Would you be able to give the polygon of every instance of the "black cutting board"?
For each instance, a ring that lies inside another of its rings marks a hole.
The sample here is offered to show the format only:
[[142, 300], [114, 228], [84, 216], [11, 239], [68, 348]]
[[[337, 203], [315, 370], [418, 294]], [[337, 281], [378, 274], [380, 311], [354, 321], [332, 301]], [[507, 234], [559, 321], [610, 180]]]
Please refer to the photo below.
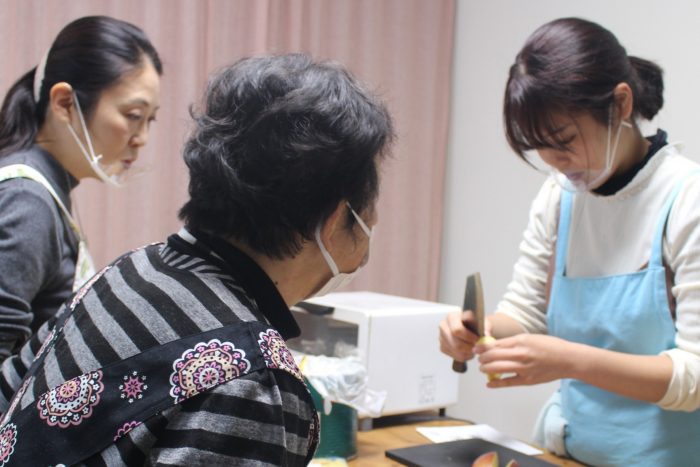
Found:
[[485, 440], [476, 438], [472, 439], [462, 440], [440, 443], [435, 443], [405, 448], [387, 450], [385, 456], [409, 467], [468, 467], [482, 454], [492, 451], [498, 452], [500, 465], [504, 465], [512, 459], [516, 460], [520, 467], [532, 467], [553, 466], [554, 464], [542, 460]]

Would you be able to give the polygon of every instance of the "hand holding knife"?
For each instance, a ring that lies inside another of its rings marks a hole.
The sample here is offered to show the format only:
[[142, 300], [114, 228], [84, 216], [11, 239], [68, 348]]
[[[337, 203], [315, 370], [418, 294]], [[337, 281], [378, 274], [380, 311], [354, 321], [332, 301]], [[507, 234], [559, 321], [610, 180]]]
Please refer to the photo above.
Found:
[[[467, 277], [463, 307], [463, 311], [472, 311], [474, 315], [474, 322], [468, 321], [463, 321], [463, 325], [472, 332], [481, 337], [485, 336], [485, 329], [484, 307], [483, 292], [480, 274], [477, 272]], [[467, 363], [454, 360], [452, 367], [455, 372], [463, 373], [467, 371]]]

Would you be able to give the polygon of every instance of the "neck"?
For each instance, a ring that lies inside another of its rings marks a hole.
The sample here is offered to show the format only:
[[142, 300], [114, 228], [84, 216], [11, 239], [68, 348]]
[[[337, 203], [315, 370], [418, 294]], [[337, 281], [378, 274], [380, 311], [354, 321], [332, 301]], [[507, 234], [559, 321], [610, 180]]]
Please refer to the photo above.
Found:
[[[316, 290], [323, 277], [324, 272], [328, 269], [320, 254], [313, 255], [312, 248], [305, 246], [300, 253], [291, 258], [276, 259], [257, 252], [241, 242], [230, 240], [233, 245], [252, 259], [268, 276], [273, 282], [286, 304], [290, 307], [307, 298]], [[317, 274], [310, 274], [309, 271], [318, 271]]]
[[36, 144], [49, 153], [77, 180], [81, 180], [91, 176], [88, 167], [86, 171], [86, 161], [75, 141], [71, 137], [67, 129], [60, 130], [53, 124], [47, 121], [39, 130], [35, 139]]
[[643, 137], [638, 127], [635, 126], [633, 129], [630, 129], [630, 134], [628, 138], [621, 138], [620, 145], [621, 154], [624, 154], [615, 172], [617, 174], [623, 174], [629, 170], [644, 159], [649, 149], [650, 143], [647, 139]]

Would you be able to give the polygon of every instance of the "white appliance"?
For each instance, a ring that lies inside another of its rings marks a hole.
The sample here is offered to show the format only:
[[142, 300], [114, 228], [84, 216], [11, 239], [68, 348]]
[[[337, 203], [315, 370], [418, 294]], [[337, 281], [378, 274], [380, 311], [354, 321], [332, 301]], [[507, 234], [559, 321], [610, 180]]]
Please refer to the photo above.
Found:
[[[335, 347], [344, 344], [357, 347], [367, 368], [368, 388], [387, 391], [387, 397], [381, 416], [442, 408], [458, 402], [458, 374], [451, 370], [452, 360], [439, 351], [439, 323], [446, 314], [461, 309], [455, 306], [370, 292], [347, 292], [330, 294], [308, 300], [291, 309], [302, 330], [300, 338], [291, 339], [287, 342], [291, 348], [311, 354], [333, 356]], [[305, 303], [310, 303], [313, 310], [304, 310]]]

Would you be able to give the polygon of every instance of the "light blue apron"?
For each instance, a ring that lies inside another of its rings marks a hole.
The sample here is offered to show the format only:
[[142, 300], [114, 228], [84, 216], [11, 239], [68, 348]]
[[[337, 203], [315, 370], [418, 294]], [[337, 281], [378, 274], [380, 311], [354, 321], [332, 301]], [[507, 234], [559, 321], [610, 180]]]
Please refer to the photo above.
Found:
[[[561, 207], [556, 250], [556, 260], [548, 313], [549, 334], [570, 341], [620, 352], [642, 355], [655, 355], [674, 346], [675, 329], [668, 303], [665, 274], [662, 258], [662, 242], [668, 214], [680, 188], [680, 183], [675, 188], [661, 211], [654, 235], [649, 263], [646, 269], [630, 274], [596, 277], [568, 278], [565, 271], [573, 195], [562, 191]], [[653, 404], [630, 399], [575, 380], [567, 379], [561, 381], [562, 414], [566, 420], [565, 447], [573, 458], [595, 466], [700, 466], [700, 410], [690, 413], [664, 410]]]

